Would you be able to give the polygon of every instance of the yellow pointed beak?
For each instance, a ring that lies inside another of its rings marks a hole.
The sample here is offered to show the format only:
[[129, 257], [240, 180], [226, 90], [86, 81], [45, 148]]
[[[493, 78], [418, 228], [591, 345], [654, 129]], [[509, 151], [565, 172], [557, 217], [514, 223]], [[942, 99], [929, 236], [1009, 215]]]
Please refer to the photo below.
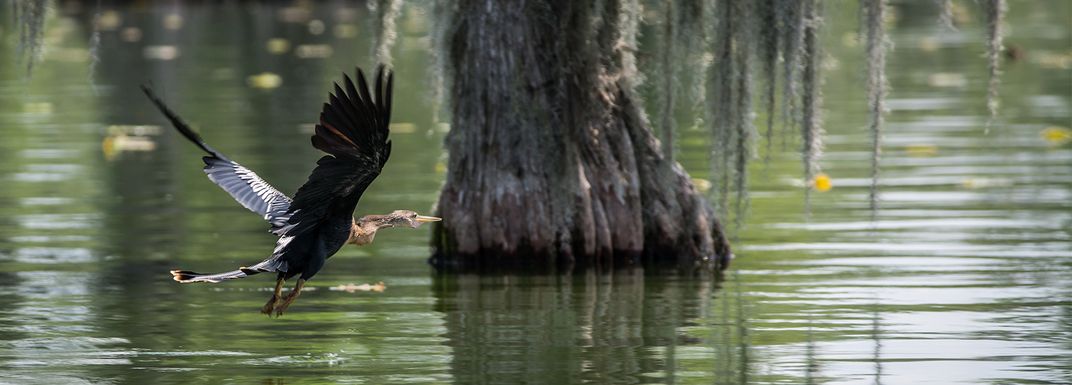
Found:
[[435, 222], [441, 221], [442, 219], [438, 217], [428, 216], [424, 216], [418, 215], [415, 220], [420, 223]]

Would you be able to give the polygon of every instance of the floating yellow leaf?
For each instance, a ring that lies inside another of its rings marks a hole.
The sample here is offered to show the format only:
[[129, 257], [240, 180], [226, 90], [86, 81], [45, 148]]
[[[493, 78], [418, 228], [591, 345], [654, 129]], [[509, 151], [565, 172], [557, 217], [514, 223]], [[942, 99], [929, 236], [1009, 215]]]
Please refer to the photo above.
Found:
[[290, 43], [287, 39], [279, 38], [272, 38], [267, 41], [266, 46], [267, 51], [272, 54], [277, 54], [275, 55], [286, 53], [290, 48]]
[[817, 191], [822, 192], [826, 192], [832, 189], [832, 183], [831, 179], [827, 174], [823, 173], [819, 173], [814, 177], [813, 182], [813, 188]]
[[1054, 145], [1062, 145], [1072, 141], [1072, 130], [1063, 127], [1051, 126], [1042, 130], [1041, 135], [1044, 140]]
[[259, 74], [250, 76], [247, 79], [247, 83], [250, 87], [264, 89], [273, 89], [279, 87], [282, 83], [282, 78], [276, 74], [268, 72], [264, 72]]
[[438, 174], [445, 174], [447, 171], [447, 166], [444, 162], [440, 161], [435, 164], [435, 172]]
[[929, 157], [937, 155], [938, 151], [938, 146], [930, 144], [910, 144], [905, 147], [905, 151], [909, 156], [914, 157]]

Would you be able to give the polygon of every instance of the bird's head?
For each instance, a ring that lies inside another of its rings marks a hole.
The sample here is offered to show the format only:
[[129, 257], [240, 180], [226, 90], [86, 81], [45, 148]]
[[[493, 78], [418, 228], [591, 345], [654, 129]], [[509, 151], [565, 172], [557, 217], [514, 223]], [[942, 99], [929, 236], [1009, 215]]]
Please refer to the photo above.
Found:
[[413, 211], [407, 210], [395, 210], [383, 219], [383, 227], [406, 227], [417, 228], [424, 223], [441, 221], [441, 218], [429, 216], [422, 216]]

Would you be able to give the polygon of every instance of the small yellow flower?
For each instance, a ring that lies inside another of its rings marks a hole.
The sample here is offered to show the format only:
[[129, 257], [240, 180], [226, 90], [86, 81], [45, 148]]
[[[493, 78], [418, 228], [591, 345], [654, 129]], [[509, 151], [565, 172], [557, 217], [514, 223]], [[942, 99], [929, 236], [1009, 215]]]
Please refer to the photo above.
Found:
[[820, 173], [815, 176], [813, 180], [812, 187], [816, 190], [820, 192], [826, 192], [832, 189], [832, 183], [830, 177], [824, 173]]
[[290, 48], [290, 43], [287, 39], [279, 38], [273, 38], [268, 40], [266, 44], [266, 48], [269, 53], [279, 55], [288, 52]]
[[273, 89], [279, 87], [282, 83], [282, 78], [276, 74], [268, 72], [266, 72], [259, 74], [250, 76], [247, 78], [247, 82], [250, 87], [264, 89]]

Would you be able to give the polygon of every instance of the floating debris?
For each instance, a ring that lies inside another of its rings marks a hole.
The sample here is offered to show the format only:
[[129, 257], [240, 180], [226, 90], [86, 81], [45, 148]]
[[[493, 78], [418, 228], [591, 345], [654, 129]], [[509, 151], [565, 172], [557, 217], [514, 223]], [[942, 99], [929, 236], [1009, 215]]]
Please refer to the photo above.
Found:
[[938, 146], [930, 144], [911, 144], [906, 146], [904, 150], [907, 155], [911, 157], [932, 157], [937, 155], [938, 151]]
[[90, 53], [87, 49], [79, 48], [58, 47], [54, 47], [46, 51], [45, 57], [50, 60], [54, 61], [82, 63], [90, 61]]
[[330, 287], [329, 290], [336, 291], [344, 291], [348, 293], [352, 293], [360, 291], [369, 292], [381, 292], [385, 291], [386, 287], [385, 283], [381, 281], [374, 284], [360, 284], [362, 285], [349, 284], [334, 286]]
[[1006, 178], [989, 178], [981, 177], [979, 178], [967, 178], [961, 181], [961, 185], [963, 188], [970, 189], [976, 189], [998, 187], [1007, 187], [1013, 185], [1013, 181]]
[[394, 123], [390, 124], [390, 130], [392, 134], [408, 134], [416, 132], [416, 125], [412, 123], [404, 122]]
[[281, 8], [277, 13], [277, 18], [284, 23], [303, 23], [310, 19], [311, 15], [311, 10], [307, 8], [299, 6], [293, 6], [291, 7]]
[[706, 179], [700, 178], [690, 178], [693, 185], [699, 193], [704, 194], [708, 193], [712, 187], [712, 182]]
[[120, 37], [122, 41], [129, 42], [137, 42], [141, 40], [143, 35], [142, 31], [136, 27], [128, 27], [123, 29], [120, 33]]
[[919, 47], [921, 51], [930, 53], [938, 51], [941, 47], [941, 44], [938, 39], [932, 36], [921, 38], [919, 42]]
[[356, 25], [350, 24], [337, 24], [333, 29], [333, 33], [336, 38], [345, 39], [355, 38], [358, 34], [358, 29]]
[[235, 78], [235, 74], [234, 69], [226, 67], [218, 68], [212, 70], [211, 75], [212, 79], [217, 80], [229, 80]]
[[1041, 67], [1047, 69], [1057, 69], [1066, 70], [1072, 68], [1072, 52], [1061, 54], [1063, 53], [1046, 52], [1044, 51], [1034, 56], [1033, 61], [1037, 63]]
[[23, 104], [23, 112], [29, 113], [31, 114], [48, 115], [53, 113], [53, 104], [49, 102], [29, 102]]
[[1069, 143], [1072, 139], [1072, 130], [1064, 127], [1053, 126], [1045, 128], [1041, 131], [1041, 135], [1044, 140], [1052, 145], [1059, 146]]
[[151, 136], [161, 135], [162, 131], [162, 127], [155, 125], [111, 125], [106, 128], [107, 134], [112, 136], [119, 135]]
[[111, 161], [117, 158], [122, 152], [147, 152], [154, 151], [157, 145], [152, 139], [146, 136], [142, 136], [122, 134], [109, 135], [104, 138], [102, 142], [102, 152], [106, 161]]
[[155, 45], [151, 46], [146, 46], [143, 51], [143, 55], [146, 59], [168, 61], [178, 58], [180, 54], [179, 48], [172, 45]]
[[247, 83], [250, 87], [262, 89], [273, 89], [279, 87], [282, 83], [282, 78], [276, 74], [268, 72], [258, 74], [247, 77]]
[[324, 22], [318, 19], [315, 19], [310, 21], [307, 25], [308, 30], [310, 34], [315, 35], [320, 35], [324, 33], [326, 28]]
[[356, 8], [342, 6], [335, 9], [333, 13], [333, 16], [336, 21], [343, 22], [352, 22], [357, 19], [358, 15]]
[[290, 44], [289, 40], [281, 38], [271, 38], [266, 43], [266, 49], [269, 53], [277, 55], [287, 53], [290, 49]]
[[96, 20], [96, 28], [101, 31], [112, 31], [117, 29], [122, 23], [122, 19], [119, 13], [113, 10], [109, 10], [101, 13], [99, 17]]
[[305, 134], [313, 134], [315, 131], [316, 123], [302, 123], [304, 124], [300, 124], [296, 127], [298, 128], [298, 132]]
[[314, 59], [327, 58], [333, 55], [333, 49], [330, 45], [324, 44], [312, 44], [308, 45], [300, 45], [294, 50], [297, 57], [305, 59]]
[[168, 30], [176, 30], [180, 29], [183, 25], [184, 21], [183, 17], [179, 14], [175, 13], [172, 13], [165, 16], [162, 22], [163, 27]]
[[967, 84], [967, 80], [963, 73], [933, 73], [928, 76], [927, 84], [933, 87], [944, 88], [964, 88]]
[[832, 189], [833, 185], [831, 179], [827, 174], [823, 173], [818, 173], [814, 178], [812, 182], [812, 188], [819, 192], [826, 192]]

